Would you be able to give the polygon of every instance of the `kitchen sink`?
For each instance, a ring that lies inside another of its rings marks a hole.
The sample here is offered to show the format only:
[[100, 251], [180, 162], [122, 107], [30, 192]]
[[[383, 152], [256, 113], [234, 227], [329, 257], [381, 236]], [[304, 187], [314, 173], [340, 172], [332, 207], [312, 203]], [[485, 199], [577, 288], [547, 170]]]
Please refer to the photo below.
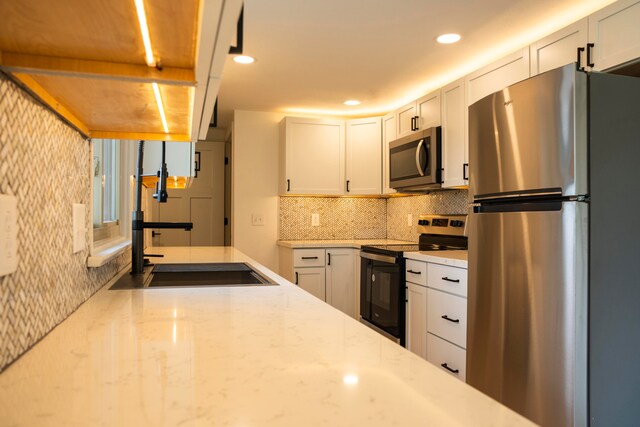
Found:
[[245, 263], [198, 263], [196, 264], [158, 264], [151, 268], [147, 267], [142, 275], [125, 274], [110, 289], [114, 290], [123, 289], [179, 288], [196, 287], [250, 286], [259, 286], [278, 285]]

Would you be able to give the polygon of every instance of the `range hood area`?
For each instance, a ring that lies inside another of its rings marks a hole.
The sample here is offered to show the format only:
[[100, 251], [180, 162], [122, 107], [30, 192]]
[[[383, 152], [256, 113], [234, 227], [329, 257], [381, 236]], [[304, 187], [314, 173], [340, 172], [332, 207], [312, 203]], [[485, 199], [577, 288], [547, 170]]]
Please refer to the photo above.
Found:
[[79, 1], [62, 2], [53, 7], [40, 0], [25, 0], [18, 2], [0, 2], [0, 15], [8, 17], [0, 28], [0, 68], [85, 136], [91, 138], [133, 139], [176, 141], [194, 141], [205, 138], [216, 100], [225, 60], [235, 32], [242, 5], [242, 0], [213, 1], [209, 0], [192, 0], [176, 2], [170, 0], [91, 3]]

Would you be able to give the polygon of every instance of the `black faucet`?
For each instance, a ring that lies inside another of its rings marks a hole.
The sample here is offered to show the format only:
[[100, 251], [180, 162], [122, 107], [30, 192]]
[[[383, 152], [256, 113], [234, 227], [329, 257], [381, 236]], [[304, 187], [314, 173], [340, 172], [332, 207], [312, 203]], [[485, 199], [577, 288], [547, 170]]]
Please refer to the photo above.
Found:
[[[143, 272], [144, 264], [144, 229], [153, 228], [176, 229], [183, 229], [189, 232], [193, 227], [193, 223], [189, 222], [144, 222], [144, 213], [141, 208], [142, 188], [144, 141], [140, 140], [138, 147], [138, 162], [136, 174], [136, 203], [135, 210], [132, 214], [132, 267], [131, 274], [139, 274]], [[168, 174], [165, 159], [165, 143], [163, 140], [162, 153], [162, 163], [159, 176], [159, 179], [154, 196], [158, 201], [162, 203], [167, 201], [166, 183], [166, 178]]]

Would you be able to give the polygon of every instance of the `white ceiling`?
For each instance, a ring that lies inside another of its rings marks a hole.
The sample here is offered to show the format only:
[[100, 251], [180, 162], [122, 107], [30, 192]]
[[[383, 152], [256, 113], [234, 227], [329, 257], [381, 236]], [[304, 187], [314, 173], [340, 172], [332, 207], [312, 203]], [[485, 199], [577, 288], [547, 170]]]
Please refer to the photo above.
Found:
[[[230, 123], [233, 110], [274, 111], [354, 117], [366, 115], [381, 115], [534, 41], [612, 2], [612, 0], [379, 0], [245, 0], [244, 23], [244, 53], [256, 57], [256, 63], [249, 65], [236, 64], [228, 57], [219, 94], [219, 127], [226, 127]], [[441, 45], [435, 42], [436, 35], [450, 32], [460, 33], [464, 38], [455, 45]], [[363, 102], [359, 107], [345, 107], [342, 102], [348, 99], [357, 99]]]

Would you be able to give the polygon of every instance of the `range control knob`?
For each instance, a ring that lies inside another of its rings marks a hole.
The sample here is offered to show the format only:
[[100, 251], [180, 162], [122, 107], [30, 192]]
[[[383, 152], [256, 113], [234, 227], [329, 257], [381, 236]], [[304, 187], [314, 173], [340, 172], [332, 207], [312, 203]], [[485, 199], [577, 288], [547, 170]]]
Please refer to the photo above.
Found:
[[453, 227], [462, 227], [464, 226], [464, 222], [459, 220], [454, 220], [449, 224]]
[[420, 219], [418, 222], [418, 225], [427, 226], [429, 225], [429, 220], [424, 219]]

